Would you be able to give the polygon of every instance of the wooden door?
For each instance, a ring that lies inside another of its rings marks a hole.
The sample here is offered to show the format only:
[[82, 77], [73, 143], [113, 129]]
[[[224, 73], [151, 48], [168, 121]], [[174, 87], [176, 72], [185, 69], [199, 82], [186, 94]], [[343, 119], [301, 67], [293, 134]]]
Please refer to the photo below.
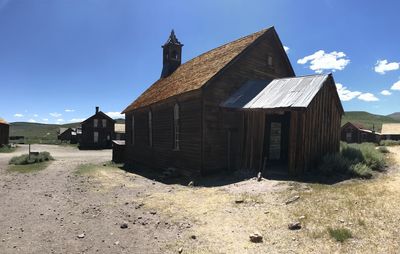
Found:
[[287, 162], [288, 154], [289, 135], [289, 131], [290, 115], [287, 113], [280, 115], [276, 114], [266, 115], [266, 119], [264, 141], [264, 157], [267, 161], [272, 162]]

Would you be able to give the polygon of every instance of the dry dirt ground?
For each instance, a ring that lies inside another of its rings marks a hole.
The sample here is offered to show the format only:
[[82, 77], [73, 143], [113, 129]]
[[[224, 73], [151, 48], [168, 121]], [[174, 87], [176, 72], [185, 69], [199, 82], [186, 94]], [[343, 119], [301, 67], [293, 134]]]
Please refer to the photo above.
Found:
[[[0, 154], [0, 253], [218, 253], [400, 253], [400, 147], [390, 147], [392, 164], [387, 173], [379, 173], [371, 180], [349, 180], [330, 185], [289, 181], [265, 180], [258, 182], [253, 179], [219, 186], [203, 187], [190, 187], [178, 184], [169, 184], [149, 179], [138, 174], [128, 173], [116, 167], [102, 164], [111, 159], [111, 151], [80, 151], [72, 147], [33, 145], [33, 151], [48, 151], [57, 159], [42, 171], [26, 173], [9, 172], [7, 162], [11, 157], [28, 151], [26, 145], [9, 154]], [[353, 237], [341, 243], [330, 237], [327, 228], [349, 228]], [[253, 243], [249, 241], [249, 235], [257, 231], [263, 235], [263, 243]], [[292, 231], [288, 229], [287, 224], [299, 220], [303, 226], [300, 230]], [[297, 195], [301, 197], [288, 205], [285, 201]], [[127, 224], [128, 228], [120, 228], [123, 223]]]

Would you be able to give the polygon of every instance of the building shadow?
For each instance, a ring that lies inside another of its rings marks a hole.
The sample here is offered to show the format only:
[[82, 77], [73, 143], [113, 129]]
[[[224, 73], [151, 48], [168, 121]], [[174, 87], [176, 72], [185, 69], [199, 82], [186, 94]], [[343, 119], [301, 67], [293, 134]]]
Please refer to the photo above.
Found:
[[[124, 171], [136, 174], [148, 179], [169, 185], [176, 184], [184, 186], [188, 186], [192, 182], [194, 186], [201, 187], [218, 187], [240, 182], [251, 179], [256, 179], [258, 172], [254, 171], [238, 171], [234, 172], [225, 170], [217, 173], [202, 175], [196, 175], [188, 176], [177, 173], [166, 174], [166, 169], [153, 168], [138, 164], [134, 164], [126, 165], [126, 164], [120, 167]], [[308, 172], [301, 176], [290, 176], [287, 172], [280, 170], [282, 169], [271, 168], [262, 173], [262, 177], [268, 180], [272, 180], [303, 183], [332, 185], [353, 178], [349, 175], [342, 175], [344, 174], [330, 176], [326, 176], [312, 171]]]

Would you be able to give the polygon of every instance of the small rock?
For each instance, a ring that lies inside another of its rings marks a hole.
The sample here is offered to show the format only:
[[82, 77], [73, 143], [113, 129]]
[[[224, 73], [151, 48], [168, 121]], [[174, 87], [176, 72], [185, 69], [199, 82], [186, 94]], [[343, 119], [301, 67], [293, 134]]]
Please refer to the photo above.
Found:
[[5, 242], [7, 240], [3, 239], [2, 238], [2, 242]]
[[178, 250], [178, 253], [181, 254], [183, 252], [183, 248], [181, 246]]
[[121, 242], [117, 241], [113, 243], [116, 245], [120, 245], [118, 244]]
[[150, 211], [150, 214], [154, 215], [158, 213], [155, 211]]
[[341, 219], [337, 220], [341, 223], [345, 223], [345, 220]]
[[288, 224], [288, 229], [293, 230], [297, 230], [301, 229], [301, 223], [299, 222], [293, 222]]
[[195, 240], [197, 238], [196, 235], [191, 235], [191, 239]]
[[285, 204], [287, 205], [296, 201], [301, 198], [299, 197], [301, 196], [295, 195], [297, 196], [294, 196], [286, 201]]
[[83, 234], [79, 234], [77, 237], [81, 239], [85, 237], [85, 233], [81, 233]]
[[125, 229], [128, 228], [128, 224], [126, 223], [122, 223], [120, 226], [121, 229]]
[[259, 233], [258, 232], [251, 234], [249, 237], [251, 242], [255, 243], [259, 243], [263, 241], [263, 236]]
[[307, 217], [303, 215], [304, 216], [301, 216], [300, 215], [299, 220], [303, 220]]
[[237, 204], [245, 202], [244, 201], [244, 199], [236, 199], [235, 202]]
[[188, 185], [188, 187], [194, 187], [194, 182], [192, 181], [190, 181]]

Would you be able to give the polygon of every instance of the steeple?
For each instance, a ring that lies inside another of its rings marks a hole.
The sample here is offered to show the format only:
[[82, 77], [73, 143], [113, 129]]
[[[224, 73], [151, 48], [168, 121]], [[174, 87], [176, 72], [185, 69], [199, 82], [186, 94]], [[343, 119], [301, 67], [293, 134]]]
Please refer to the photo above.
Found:
[[163, 67], [161, 75], [161, 78], [165, 78], [171, 74], [181, 65], [181, 61], [182, 51], [183, 44], [180, 43], [175, 34], [174, 30], [172, 30], [170, 35], [168, 39], [164, 45], [162, 46], [163, 50]]

